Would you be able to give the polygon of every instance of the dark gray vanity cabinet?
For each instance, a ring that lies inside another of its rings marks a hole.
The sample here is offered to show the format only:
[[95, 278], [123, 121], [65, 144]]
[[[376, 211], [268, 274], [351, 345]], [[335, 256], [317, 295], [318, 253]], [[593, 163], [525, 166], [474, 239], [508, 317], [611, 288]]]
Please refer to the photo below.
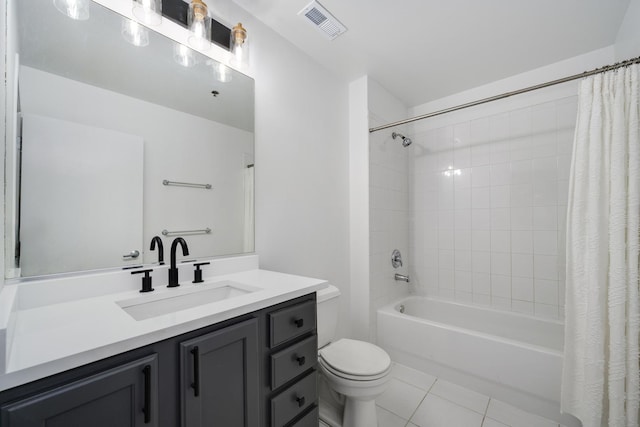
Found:
[[158, 370], [157, 355], [152, 355], [44, 392], [2, 407], [1, 411], [0, 424], [4, 427], [81, 427], [85, 426], [98, 427], [159, 427], [158, 406]]
[[266, 385], [264, 402], [269, 427], [302, 427], [308, 425], [318, 424], [317, 405], [318, 401], [317, 390], [317, 346], [316, 323], [316, 299], [299, 300], [298, 303], [280, 307], [267, 313], [264, 337], [265, 370], [266, 376], [264, 380]]
[[180, 348], [182, 411], [184, 427], [231, 426], [260, 427], [259, 406], [259, 386], [258, 319], [251, 319], [243, 322], [181, 343]]
[[167, 427], [305, 427], [318, 425], [316, 307], [315, 292], [308, 295], [157, 342], [20, 386], [0, 392], [0, 427]]

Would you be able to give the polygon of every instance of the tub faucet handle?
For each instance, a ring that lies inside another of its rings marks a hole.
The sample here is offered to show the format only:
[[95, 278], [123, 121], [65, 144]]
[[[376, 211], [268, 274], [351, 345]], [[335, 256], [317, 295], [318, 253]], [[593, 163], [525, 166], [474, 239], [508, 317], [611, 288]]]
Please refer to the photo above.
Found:
[[391, 261], [394, 268], [398, 268], [403, 266], [401, 253], [398, 249], [394, 249], [392, 253]]

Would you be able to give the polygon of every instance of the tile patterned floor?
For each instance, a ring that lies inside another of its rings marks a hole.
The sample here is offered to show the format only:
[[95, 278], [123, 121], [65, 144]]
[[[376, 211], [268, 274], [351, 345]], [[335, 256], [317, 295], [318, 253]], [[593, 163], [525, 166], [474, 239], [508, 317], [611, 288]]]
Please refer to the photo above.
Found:
[[523, 411], [510, 405], [410, 368], [394, 363], [392, 375], [387, 391], [377, 399], [378, 427], [562, 427], [558, 423]]

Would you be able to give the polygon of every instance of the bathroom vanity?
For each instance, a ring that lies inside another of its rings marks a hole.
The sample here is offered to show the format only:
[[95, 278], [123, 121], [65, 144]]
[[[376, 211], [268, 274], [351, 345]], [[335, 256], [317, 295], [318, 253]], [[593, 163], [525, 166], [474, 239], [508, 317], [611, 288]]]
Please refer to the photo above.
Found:
[[[146, 297], [134, 290], [66, 301], [31, 308], [27, 291], [15, 296], [9, 334], [7, 370], [0, 378], [0, 424], [4, 427], [25, 427], [47, 425], [55, 426], [88, 425], [100, 427], [123, 426], [318, 426], [317, 381], [316, 291], [328, 285], [323, 281], [255, 269], [207, 278], [203, 284], [183, 286], [182, 295], [205, 294], [211, 290], [236, 284], [252, 291], [173, 312], [157, 314], [156, 302], [174, 298], [174, 289], [158, 289], [159, 295]], [[128, 312], [122, 301], [140, 300], [137, 306], [152, 305], [153, 310], [140, 317], [140, 310]], [[38, 328], [29, 331], [33, 314], [41, 319]]]

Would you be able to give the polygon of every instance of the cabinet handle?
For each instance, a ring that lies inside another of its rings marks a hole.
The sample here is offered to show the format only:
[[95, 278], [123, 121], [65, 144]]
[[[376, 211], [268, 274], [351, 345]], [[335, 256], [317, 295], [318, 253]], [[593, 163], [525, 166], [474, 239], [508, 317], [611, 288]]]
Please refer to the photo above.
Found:
[[293, 322], [298, 328], [302, 327], [304, 324], [304, 319], [302, 318], [298, 319], [294, 319]]
[[305, 356], [296, 356], [295, 359], [298, 363], [299, 366], [303, 366], [305, 364], [306, 360]]
[[194, 382], [190, 385], [194, 390], [194, 397], [198, 397], [200, 393], [200, 385], [199, 378], [200, 374], [199, 359], [199, 349], [197, 345], [190, 351], [193, 356], [194, 370]]
[[297, 402], [299, 407], [300, 407], [304, 406], [306, 398], [303, 396], [299, 397], [295, 397], [297, 398], [295, 399]]
[[150, 423], [151, 419], [151, 369], [150, 365], [146, 365], [143, 369], [144, 379], [144, 406], [143, 410], [144, 416], [144, 423], [146, 424]]

